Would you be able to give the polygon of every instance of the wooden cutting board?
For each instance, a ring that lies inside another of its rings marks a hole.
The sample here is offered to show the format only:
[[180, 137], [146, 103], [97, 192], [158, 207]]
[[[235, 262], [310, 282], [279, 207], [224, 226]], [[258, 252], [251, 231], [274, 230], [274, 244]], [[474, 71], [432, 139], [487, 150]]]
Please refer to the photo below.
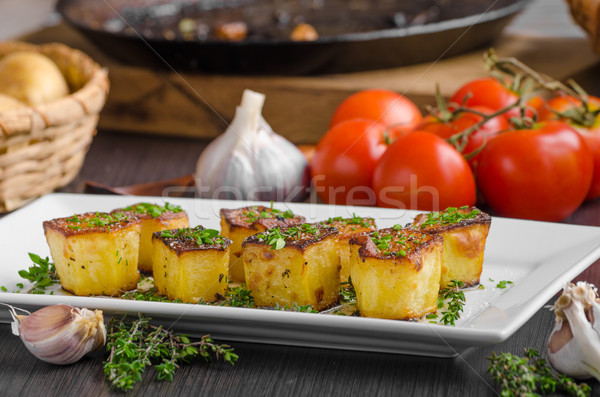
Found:
[[[22, 39], [34, 43], [60, 42], [83, 51], [109, 69], [111, 88], [107, 103], [101, 115], [99, 128], [129, 132], [185, 136], [208, 139], [223, 132], [241, 98], [242, 91], [247, 88], [266, 94], [264, 116], [275, 131], [296, 143], [315, 143], [326, 132], [332, 112], [343, 99], [352, 93], [365, 88], [386, 88], [405, 94], [422, 108], [432, 104], [437, 82], [443, 95], [449, 95], [467, 80], [486, 75], [482, 60], [483, 49], [433, 63], [415, 65], [392, 69], [338, 75], [295, 77], [226, 76], [185, 73], [161, 72], [145, 68], [124, 65], [94, 45], [74, 29], [63, 23], [26, 36]], [[512, 36], [500, 37], [495, 47], [499, 56], [514, 56], [541, 72], [562, 79], [580, 72], [596, 64], [599, 58], [593, 53], [587, 40], [580, 38], [555, 38]]]

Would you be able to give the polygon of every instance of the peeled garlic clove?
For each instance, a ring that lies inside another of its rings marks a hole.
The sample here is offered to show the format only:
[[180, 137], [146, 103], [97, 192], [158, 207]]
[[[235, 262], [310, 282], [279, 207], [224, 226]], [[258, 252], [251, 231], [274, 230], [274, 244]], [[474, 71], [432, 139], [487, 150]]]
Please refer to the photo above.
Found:
[[92, 311], [85, 308], [81, 309], [66, 305], [55, 305], [43, 308], [29, 315], [17, 315], [13, 310], [13, 333], [19, 336], [29, 351], [41, 360], [55, 364], [68, 364], [76, 362], [86, 354], [101, 348], [106, 343], [106, 331], [101, 310]]
[[579, 282], [575, 284], [568, 284], [564, 287], [562, 296], [555, 302], [554, 309], [556, 317], [555, 325], [548, 341], [548, 359], [555, 369], [567, 375], [577, 378], [585, 378], [594, 377], [600, 381], [600, 340], [599, 325], [596, 320], [600, 314], [600, 308], [597, 298], [596, 288], [591, 283]]
[[261, 115], [262, 107], [265, 99], [265, 95], [245, 89], [240, 106], [236, 110], [234, 118], [226, 131], [207, 146], [198, 159], [195, 177], [199, 196], [210, 198], [247, 199], [270, 201], [295, 201], [303, 199], [308, 193], [310, 178], [307, 160], [298, 148], [281, 136], [275, 133]]

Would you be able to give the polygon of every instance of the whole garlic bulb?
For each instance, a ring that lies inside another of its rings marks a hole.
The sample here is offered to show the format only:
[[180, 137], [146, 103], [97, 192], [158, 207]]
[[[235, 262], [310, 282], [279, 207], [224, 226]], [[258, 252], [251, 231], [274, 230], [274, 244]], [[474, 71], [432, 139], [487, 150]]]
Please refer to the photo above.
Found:
[[556, 370], [570, 376], [577, 378], [585, 378], [594, 377], [600, 381], [600, 309], [596, 287], [586, 282], [579, 282], [575, 285], [570, 283], [565, 286], [562, 294], [555, 303], [553, 309], [556, 316], [556, 322], [547, 344], [548, 359]]
[[13, 318], [12, 329], [13, 334], [18, 335], [28, 350], [39, 359], [54, 364], [71, 364], [82, 358], [85, 354], [90, 353], [104, 346], [106, 339], [106, 331], [101, 310], [92, 311], [85, 308], [81, 309], [66, 305], [54, 305], [40, 309], [29, 315], [20, 315], [16, 314], [13, 307], [11, 313]]
[[301, 200], [307, 195], [310, 179], [307, 160], [297, 147], [273, 131], [261, 114], [265, 96], [250, 90], [244, 90], [241, 105], [237, 107], [233, 121], [224, 133], [213, 141], [202, 153], [198, 161], [195, 175], [198, 192], [201, 197], [237, 199], [248, 199], [270, 201], [294, 201]]

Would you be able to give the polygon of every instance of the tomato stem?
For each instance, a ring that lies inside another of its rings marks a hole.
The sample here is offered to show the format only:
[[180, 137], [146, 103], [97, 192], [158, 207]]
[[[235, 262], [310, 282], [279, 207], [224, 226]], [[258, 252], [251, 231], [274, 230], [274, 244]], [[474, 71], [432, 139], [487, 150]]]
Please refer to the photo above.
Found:
[[[487, 122], [492, 119], [505, 113], [509, 110], [518, 106], [520, 101], [519, 100], [514, 103], [492, 113], [487, 114], [465, 107], [460, 107], [453, 111], [457, 114], [463, 112], [473, 113], [483, 118], [482, 120], [473, 125], [468, 128], [449, 137], [446, 141], [452, 145], [461, 153], [463, 152], [468, 142], [468, 138], [476, 131], [480, 128]], [[476, 149], [476, 151], [481, 151], [483, 147]], [[476, 152], [473, 156], [477, 154]]]
[[[590, 127], [594, 125], [597, 117], [600, 113], [600, 109], [596, 110], [592, 109], [589, 102], [589, 96], [585, 90], [572, 79], [567, 79], [566, 84], [556, 80], [550, 80], [515, 58], [498, 58], [492, 48], [484, 54], [484, 60], [491, 73], [498, 71], [512, 77], [514, 82], [513, 86], [516, 92], [522, 91], [531, 92], [535, 89], [534, 85], [558, 95], [565, 95], [570, 96], [580, 101], [581, 105], [577, 105], [565, 112], [561, 112], [551, 109], [559, 118], [569, 119], [575, 123], [584, 127]], [[525, 109], [521, 108], [522, 116]], [[527, 90], [522, 86], [526, 84]]]

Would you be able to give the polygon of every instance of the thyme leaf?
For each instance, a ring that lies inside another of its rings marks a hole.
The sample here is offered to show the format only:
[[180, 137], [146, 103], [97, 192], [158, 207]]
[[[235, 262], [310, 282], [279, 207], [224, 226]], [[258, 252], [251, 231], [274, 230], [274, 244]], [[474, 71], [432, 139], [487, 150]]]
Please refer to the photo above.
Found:
[[448, 283], [446, 288], [442, 289], [439, 294], [437, 305], [439, 309], [443, 309], [441, 312], [441, 317], [439, 321], [444, 323], [444, 325], [448, 325], [455, 326], [455, 321], [460, 318], [460, 314], [463, 310], [465, 299], [464, 292], [459, 289], [464, 287], [464, 282], [454, 279]]
[[582, 397], [591, 395], [591, 387], [584, 383], [577, 384], [572, 378], [553, 372], [548, 365], [546, 359], [539, 358], [539, 354], [535, 349], [525, 348], [525, 358], [508, 353], [501, 353], [497, 356], [494, 351], [489, 358], [490, 364], [488, 371], [501, 388], [501, 395], [506, 397], [515, 396], [527, 396], [563, 393], [573, 396]]
[[340, 283], [340, 289], [341, 303], [343, 304], [356, 303], [356, 293], [354, 287], [352, 283], [351, 277], [348, 277], [348, 280]]
[[115, 387], [123, 391], [133, 389], [136, 383], [142, 380], [142, 376], [147, 366], [153, 366], [159, 380], [172, 381], [176, 370], [181, 363], [186, 363], [199, 356], [208, 361], [212, 360], [213, 355], [233, 365], [239, 358], [228, 345], [218, 345], [207, 335], [203, 336], [200, 341], [192, 342], [187, 335], [177, 334], [160, 326], [150, 325], [150, 317], [145, 317], [140, 314], [136, 320], [126, 317], [114, 317], [109, 321], [107, 329], [107, 343], [106, 348], [109, 353], [109, 357], [104, 363], [104, 371], [108, 381]]

